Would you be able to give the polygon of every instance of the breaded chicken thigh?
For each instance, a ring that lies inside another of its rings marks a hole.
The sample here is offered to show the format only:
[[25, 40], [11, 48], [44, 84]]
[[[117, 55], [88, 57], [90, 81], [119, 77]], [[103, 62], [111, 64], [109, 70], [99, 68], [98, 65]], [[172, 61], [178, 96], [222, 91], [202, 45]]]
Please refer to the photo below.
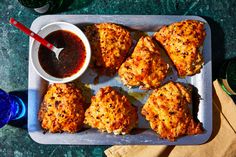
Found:
[[193, 20], [185, 20], [185, 21], [174, 23], [168, 26], [164, 26], [158, 31], [154, 34], [154, 38], [164, 47], [170, 58], [174, 64], [178, 72], [179, 77], [180, 76], [184, 76], [193, 75], [200, 72], [201, 69], [204, 63], [203, 57], [200, 51], [201, 48], [203, 44], [206, 34], [205, 30], [204, 29], [204, 24], [201, 22]]
[[122, 27], [122, 26], [110, 23], [102, 23], [98, 24], [95, 24], [90, 26], [86, 26], [85, 33], [88, 38], [89, 39], [92, 51], [92, 58], [91, 58], [94, 63], [95, 68], [99, 69], [99, 71], [103, 74], [109, 75], [113, 75], [118, 70], [120, 66], [123, 62], [127, 55], [131, 47], [132, 41], [131, 35], [129, 31]]
[[49, 85], [48, 89], [44, 97], [39, 110], [38, 117], [39, 120], [43, 129], [52, 133], [59, 132], [65, 132], [74, 133], [78, 131], [79, 131], [83, 124], [84, 118], [84, 100], [82, 95], [79, 89], [76, 88], [73, 84], [69, 83], [65, 84], [53, 84]]
[[84, 123], [89, 125], [93, 128], [97, 128], [101, 131], [107, 131], [108, 133], [121, 134], [126, 134], [130, 132], [137, 124], [138, 121], [137, 108], [132, 105], [125, 96], [121, 94], [115, 90], [111, 87], [108, 86], [100, 89], [95, 96], [92, 97], [90, 107], [86, 110], [85, 115], [85, 119]]
[[123, 83], [128, 86], [139, 86], [143, 89], [148, 89], [155, 88], [161, 85], [162, 80], [163, 81], [167, 74], [168, 68], [168, 66], [162, 58], [158, 47], [157, 46], [149, 36], [145, 36], [140, 38], [132, 54], [121, 66], [118, 72], [119, 75]]
[[199, 134], [203, 132], [202, 124], [199, 122], [195, 122], [191, 114], [189, 106], [191, 102], [191, 95], [188, 89], [179, 83], [170, 82], [152, 92], [152, 93], [143, 107], [141, 112], [150, 123], [151, 128], [157, 133], [159, 134], [161, 138], [165, 138], [173, 142], [177, 137], [185, 135], [190, 135]]

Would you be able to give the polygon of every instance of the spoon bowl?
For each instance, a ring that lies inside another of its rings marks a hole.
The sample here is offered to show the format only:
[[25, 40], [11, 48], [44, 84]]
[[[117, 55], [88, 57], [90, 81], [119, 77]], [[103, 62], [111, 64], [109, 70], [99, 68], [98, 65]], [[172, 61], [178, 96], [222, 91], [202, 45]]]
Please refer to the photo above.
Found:
[[60, 52], [65, 48], [55, 48], [57, 47], [53, 48], [53, 52], [55, 53], [57, 59], [59, 60], [59, 58]]

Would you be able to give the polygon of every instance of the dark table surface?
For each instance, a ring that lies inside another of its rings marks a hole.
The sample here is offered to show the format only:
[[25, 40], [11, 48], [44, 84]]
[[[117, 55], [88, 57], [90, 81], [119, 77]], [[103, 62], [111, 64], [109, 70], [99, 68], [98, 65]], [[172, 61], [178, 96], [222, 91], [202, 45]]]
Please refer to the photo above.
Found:
[[[213, 79], [217, 78], [218, 72], [220, 67], [225, 60], [236, 57], [236, 0], [149, 0], [122, 0], [118, 1], [110, 0], [74, 0], [68, 8], [57, 14], [115, 14], [152, 15], [196, 15], [201, 16], [207, 20], [210, 25], [212, 33], [212, 52], [213, 74]], [[9, 18], [13, 17], [20, 21], [29, 27], [34, 19], [39, 16], [26, 9], [17, 2], [17, 0], [1, 0], [0, 3], [0, 80], [0, 88], [9, 92], [12, 91], [27, 91], [28, 83], [28, 42], [29, 38], [11, 26], [8, 22]], [[103, 151], [110, 146], [72, 146], [50, 145], [41, 145], [34, 142], [29, 136], [26, 129], [17, 127], [15, 126], [7, 125], [0, 129], [0, 157], [6, 156], [8, 157], [15, 156], [19, 157], [34, 156], [61, 156], [65, 157], [78, 156], [104, 156]]]

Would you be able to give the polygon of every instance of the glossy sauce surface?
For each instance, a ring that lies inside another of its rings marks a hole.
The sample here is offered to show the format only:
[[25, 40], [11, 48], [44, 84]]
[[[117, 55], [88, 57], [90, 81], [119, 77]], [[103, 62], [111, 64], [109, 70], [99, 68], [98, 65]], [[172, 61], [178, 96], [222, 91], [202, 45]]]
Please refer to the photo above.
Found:
[[39, 50], [39, 56], [38, 54], [40, 64], [45, 71], [49, 74], [55, 77], [59, 78], [63, 78], [68, 77], [74, 74], [79, 71], [82, 67], [85, 61], [86, 56], [85, 47], [82, 41], [78, 36], [71, 32], [63, 30], [59, 30], [49, 34], [45, 39], [51, 43], [58, 48], [65, 48], [60, 52], [59, 59], [59, 60], [56, 58], [55, 53], [42, 45], [40, 45]]

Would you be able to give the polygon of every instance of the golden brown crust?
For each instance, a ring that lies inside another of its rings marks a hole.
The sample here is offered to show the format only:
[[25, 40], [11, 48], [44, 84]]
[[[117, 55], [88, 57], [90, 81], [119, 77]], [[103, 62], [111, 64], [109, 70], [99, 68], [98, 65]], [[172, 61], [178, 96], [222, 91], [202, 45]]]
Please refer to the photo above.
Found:
[[121, 66], [118, 72], [119, 76], [120, 76], [122, 81], [125, 85], [132, 86], [141, 86], [141, 88], [146, 89], [155, 88], [161, 85], [161, 83], [166, 76], [167, 74], [168, 68], [168, 64], [167, 64], [161, 59], [161, 55], [157, 46], [152, 40], [151, 37], [147, 36], [145, 37], [141, 37], [136, 46], [133, 53], [132, 54]]
[[87, 36], [90, 42], [92, 51], [92, 62], [93, 60], [95, 66], [100, 69], [101, 72], [109, 75], [114, 74], [118, 69], [124, 60], [131, 47], [132, 41], [131, 36], [129, 31], [128, 31], [124, 28], [118, 25], [110, 23], [102, 23], [100, 24], [95, 24], [87, 27], [85, 31], [85, 33]]
[[162, 27], [159, 31], [154, 34], [154, 38], [161, 43], [167, 52], [177, 69], [179, 76], [183, 76], [192, 75], [199, 73], [201, 68], [204, 63], [202, 54], [201, 54], [199, 49], [203, 44], [206, 34], [204, 28], [204, 24], [201, 22], [193, 20], [185, 20], [185, 21], [174, 23], [168, 26], [166, 26]]
[[59, 132], [64, 132], [74, 133], [76, 132], [82, 127], [84, 118], [83, 99], [81, 92], [77, 89], [71, 84], [51, 84], [48, 88], [46, 95], [45, 95], [40, 107], [38, 115], [38, 118], [40, 122], [43, 129], [52, 133]]
[[101, 88], [96, 95], [97, 96], [92, 97], [90, 107], [86, 110], [85, 115], [85, 119], [84, 123], [89, 125], [93, 128], [97, 128], [101, 131], [106, 131], [109, 133], [113, 132], [115, 134], [126, 134], [128, 133], [136, 126], [138, 118], [137, 111], [136, 107], [132, 106], [131, 104], [126, 97], [115, 90], [108, 86], [108, 87]]
[[160, 135], [161, 138], [165, 138], [173, 142], [177, 137], [184, 135], [188, 135], [199, 134], [203, 132], [202, 124], [199, 122], [195, 122], [190, 112], [189, 106], [188, 106], [191, 102], [191, 94], [183, 85], [179, 83], [169, 82], [163, 86], [158, 89], [154, 90], [143, 107], [142, 109], [142, 113], [150, 123], [151, 128]]

